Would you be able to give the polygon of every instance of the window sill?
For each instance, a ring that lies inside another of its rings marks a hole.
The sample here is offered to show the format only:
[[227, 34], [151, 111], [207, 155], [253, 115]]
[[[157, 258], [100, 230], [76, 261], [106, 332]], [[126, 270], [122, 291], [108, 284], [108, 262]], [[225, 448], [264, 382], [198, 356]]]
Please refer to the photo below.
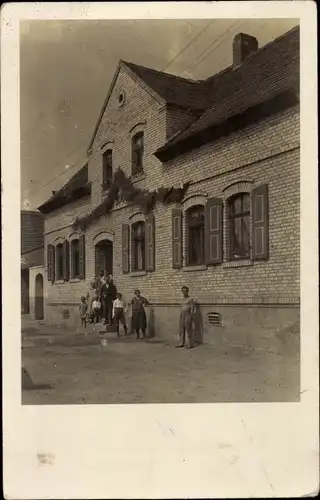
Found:
[[207, 270], [207, 266], [204, 264], [205, 265], [188, 266], [183, 267], [183, 271], [186, 272], [199, 271], [203, 271]]
[[140, 181], [144, 180], [146, 177], [146, 175], [144, 171], [142, 171], [131, 175], [131, 180], [133, 184]]
[[238, 259], [229, 261], [223, 263], [223, 268], [243, 267], [248, 267], [253, 265], [253, 261], [250, 259]]
[[130, 277], [136, 277], [143, 276], [147, 275], [147, 272], [145, 271], [135, 271], [130, 273]]
[[60, 278], [59, 280], [55, 280], [55, 282], [53, 283], [58, 284], [64, 284], [65, 282], [62, 278], [62, 281]]
[[79, 278], [72, 278], [68, 281], [71, 283], [77, 283], [81, 281], [81, 279]]

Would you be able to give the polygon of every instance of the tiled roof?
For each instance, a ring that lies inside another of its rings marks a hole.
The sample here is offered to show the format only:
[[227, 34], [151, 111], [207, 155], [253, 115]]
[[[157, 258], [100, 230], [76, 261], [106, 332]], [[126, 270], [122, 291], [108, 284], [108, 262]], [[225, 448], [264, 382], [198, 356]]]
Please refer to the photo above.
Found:
[[37, 209], [43, 213], [48, 213], [56, 208], [64, 205], [72, 200], [88, 194], [86, 189], [88, 186], [88, 166], [86, 165], [73, 175], [71, 178], [61, 189], [56, 192], [43, 204]]
[[202, 85], [202, 82], [187, 79], [138, 65], [124, 61], [122, 62], [132, 71], [147, 85], [167, 103], [189, 109], [200, 110], [205, 110], [207, 106], [206, 97], [201, 89]]
[[299, 83], [299, 28], [297, 27], [265, 46], [244, 60], [241, 66], [233, 69], [229, 68], [219, 74], [208, 79], [202, 84], [203, 88], [207, 87], [207, 98], [210, 102], [210, 108], [203, 113], [200, 118], [194, 121], [169, 140], [166, 145], [158, 150], [160, 152], [168, 149], [172, 146], [224, 120], [240, 113], [280, 93], [292, 88], [298, 89]]

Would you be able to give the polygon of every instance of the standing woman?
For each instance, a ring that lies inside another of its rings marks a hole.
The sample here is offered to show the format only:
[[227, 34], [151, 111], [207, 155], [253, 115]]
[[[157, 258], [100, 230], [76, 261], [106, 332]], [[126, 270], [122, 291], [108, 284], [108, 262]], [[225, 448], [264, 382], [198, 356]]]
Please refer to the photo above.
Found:
[[143, 339], [147, 338], [146, 337], [147, 321], [144, 306], [149, 304], [148, 300], [141, 295], [140, 290], [135, 290], [133, 299], [131, 300], [132, 312], [132, 329], [136, 331], [137, 341], [140, 337], [140, 329], [142, 332]]

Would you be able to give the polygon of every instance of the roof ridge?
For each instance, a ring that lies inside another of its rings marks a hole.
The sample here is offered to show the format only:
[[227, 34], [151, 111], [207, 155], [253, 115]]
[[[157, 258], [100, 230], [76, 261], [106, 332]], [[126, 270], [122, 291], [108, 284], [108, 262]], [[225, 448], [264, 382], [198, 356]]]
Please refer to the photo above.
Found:
[[185, 82], [193, 84], [197, 84], [202, 82], [202, 80], [198, 80], [187, 78], [182, 77], [171, 73], [169, 73], [159, 70], [145, 66], [131, 62], [127, 61], [121, 59], [120, 62], [130, 67], [130, 66], [134, 66], [134, 67], [149, 71], [166, 76], [175, 78], [176, 79], [181, 80]]

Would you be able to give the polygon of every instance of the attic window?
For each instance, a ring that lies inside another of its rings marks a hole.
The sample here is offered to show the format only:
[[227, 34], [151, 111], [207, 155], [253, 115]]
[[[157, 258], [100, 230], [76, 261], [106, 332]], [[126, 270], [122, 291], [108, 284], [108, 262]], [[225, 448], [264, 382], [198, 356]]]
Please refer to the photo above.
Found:
[[118, 97], [118, 102], [120, 107], [123, 106], [123, 105], [125, 101], [125, 95], [123, 91], [121, 91]]
[[222, 319], [221, 314], [212, 312], [207, 314], [207, 323], [212, 326], [222, 326]]

